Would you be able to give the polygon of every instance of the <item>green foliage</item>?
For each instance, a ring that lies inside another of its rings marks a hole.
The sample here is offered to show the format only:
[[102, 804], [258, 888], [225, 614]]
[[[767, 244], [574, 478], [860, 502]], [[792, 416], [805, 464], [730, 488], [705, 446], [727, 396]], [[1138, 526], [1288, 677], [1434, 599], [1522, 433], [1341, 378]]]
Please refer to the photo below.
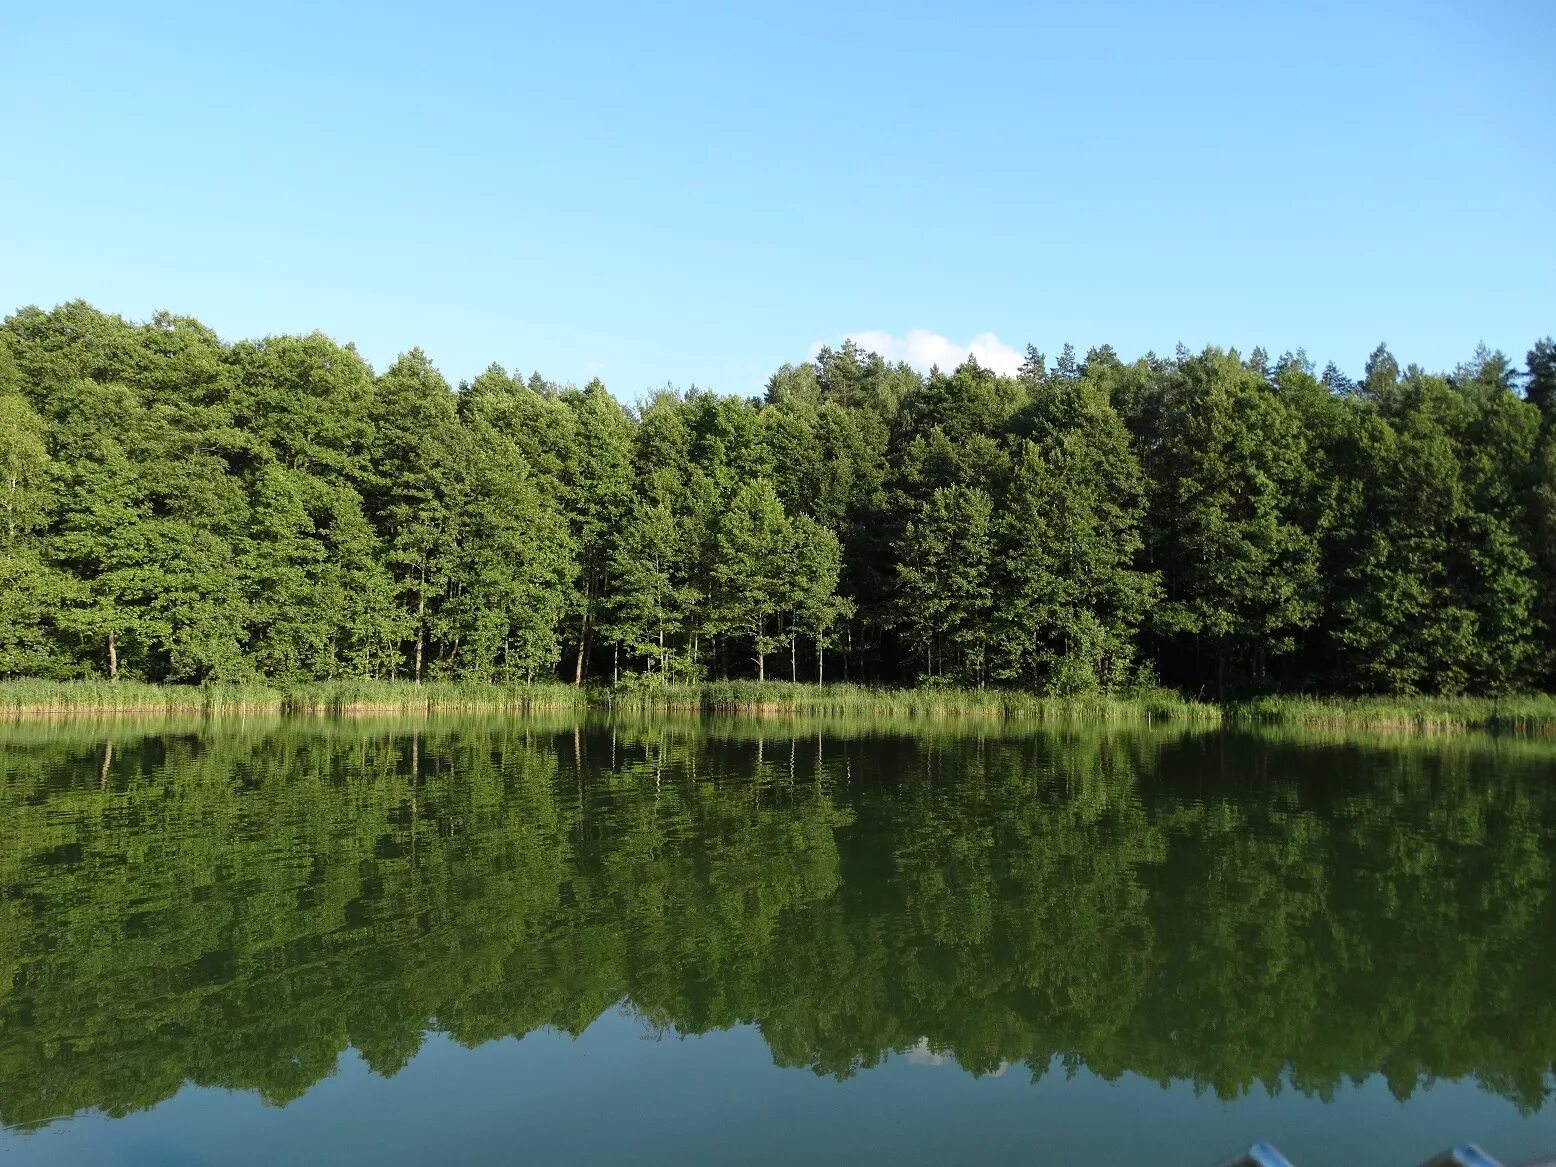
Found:
[[776, 624], [784, 603], [784, 586], [792, 569], [785, 556], [789, 539], [789, 526], [782, 505], [768, 480], [757, 479], [741, 485], [729, 500], [727, 510], [718, 518], [711, 575], [712, 598], [710, 632], [749, 639], [752, 644], [758, 680], [763, 679], [765, 658], [782, 644], [783, 630]]
[[598, 379], [592, 380], [581, 393], [567, 393], [563, 399], [573, 413], [573, 447], [569, 452], [565, 468], [566, 512], [570, 520], [578, 570], [570, 590], [576, 623], [575, 683], [581, 683], [590, 640], [608, 604], [614, 583], [608, 566], [613, 562], [615, 538], [626, 521], [634, 496], [631, 460], [633, 433], [631, 419]]
[[1162, 567], [1165, 598], [1152, 619], [1163, 636], [1189, 638], [1208, 649], [1217, 662], [1217, 692], [1224, 692], [1226, 669], [1240, 665], [1257, 677], [1264, 673], [1267, 658], [1294, 649], [1297, 634], [1316, 618], [1317, 546], [1313, 534], [1299, 526], [1293, 509], [1307, 471], [1307, 441], [1296, 416], [1269, 388], [1263, 377], [1228, 354], [1212, 349], [1181, 362], [1162, 385], [1164, 420], [1159, 447], [1151, 453], [1150, 468], [1156, 487], [1153, 503], [1151, 561]]
[[1548, 653], [1535, 632], [1538, 586], [1524, 510], [1539, 439], [1537, 417], [1505, 388], [1453, 387], [1444, 379], [1413, 373], [1392, 387], [1387, 410], [1359, 421], [1365, 470], [1361, 485], [1362, 509], [1335, 541], [1340, 553], [1334, 577], [1341, 666], [1360, 688], [1396, 692], [1506, 692], [1527, 686], [1537, 677]]
[[563, 516], [507, 440], [485, 424], [478, 424], [465, 448], [465, 481], [449, 560], [441, 566], [446, 573], [445, 591], [432, 628], [441, 650], [437, 671], [484, 681], [495, 678], [532, 680], [555, 664], [559, 653], [557, 629], [564, 610], [566, 585], [575, 575], [574, 544]]
[[671, 638], [681, 626], [684, 617], [696, 601], [696, 592], [676, 581], [686, 578], [681, 521], [666, 502], [649, 503], [639, 500], [621, 522], [609, 564], [612, 586], [612, 605], [607, 630], [629, 655], [647, 658], [650, 672], [656, 670], [662, 679], [670, 672]]
[[1158, 594], [1156, 575], [1136, 569], [1142, 548], [1141, 526], [1145, 508], [1145, 482], [1122, 420], [1109, 402], [1109, 366], [1093, 360], [1082, 378], [1053, 377], [1034, 384], [1034, 402], [1015, 424], [1022, 436], [1012, 450], [1012, 464], [997, 527], [996, 608], [997, 645], [993, 675], [1020, 680], [1054, 692], [1075, 693], [1122, 687], [1131, 681], [1135, 634]]
[[[56, 469], [47, 447], [45, 423], [22, 394], [0, 380], [0, 613], [0, 675], [51, 676], [66, 667], [52, 635], [63, 603], [67, 581], [45, 561], [45, 546], [40, 536], [58, 510]], [[0, 358], [8, 354], [0, 347]]]
[[896, 549], [899, 614], [910, 645], [924, 654], [926, 676], [945, 675], [979, 684], [984, 678], [994, 595], [990, 579], [993, 551], [992, 500], [983, 489], [958, 485], [936, 488], [926, 501], [912, 511]]
[[1543, 737], [1556, 736], [1556, 697], [1545, 695], [1485, 698], [1400, 696], [1373, 698], [1342, 698], [1284, 695], [1259, 698], [1233, 706], [1228, 712], [1235, 720], [1255, 723], [1434, 732], [1480, 729]]
[[376, 375], [353, 348], [319, 334], [227, 343], [197, 321], [164, 313], [137, 325], [74, 301], [50, 311], [24, 307], [0, 326], [0, 677], [287, 685], [322, 681], [616, 682], [631, 674], [652, 685], [751, 678], [1015, 688], [1055, 696], [1123, 693], [1155, 681], [1232, 700], [1275, 691], [1503, 695], [1556, 684], [1556, 453], [1551, 342], [1537, 342], [1523, 371], [1485, 347], [1444, 377], [1401, 364], [1380, 345], [1358, 383], [1297, 353], [1180, 352], [1125, 364], [1111, 348], [1028, 355], [1015, 377], [969, 362], [923, 375], [847, 343], [774, 373], [761, 400], [666, 387], [628, 410], [597, 379], [580, 389], [493, 367], [455, 390], [417, 348]]

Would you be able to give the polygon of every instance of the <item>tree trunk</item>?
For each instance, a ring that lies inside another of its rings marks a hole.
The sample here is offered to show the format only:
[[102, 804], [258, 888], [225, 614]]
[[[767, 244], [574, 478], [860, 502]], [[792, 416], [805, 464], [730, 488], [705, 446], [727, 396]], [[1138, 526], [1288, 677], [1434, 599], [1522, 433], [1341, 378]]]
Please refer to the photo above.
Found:
[[824, 648], [819, 636], [816, 639], [817, 673], [817, 685], [819, 689], [823, 684], [824, 660]]
[[620, 668], [619, 669], [620, 653], [620, 642], [619, 640], [614, 643], [613, 650], [612, 679], [613, 686], [619, 684]]
[[588, 630], [588, 622], [586, 617], [580, 629], [580, 636], [575, 665], [575, 673], [573, 682], [575, 686], [581, 686], [584, 675], [584, 665], [587, 648]]
[[592, 596], [591, 580], [589, 575], [585, 572], [584, 581], [584, 597], [585, 605], [581, 616], [578, 648], [573, 685], [581, 687], [584, 675], [584, 671], [590, 627], [590, 616]]
[[425, 605], [425, 593], [418, 593], [417, 624], [413, 677], [414, 683], [419, 684], [421, 679], [425, 640], [425, 623], [424, 619]]
[[797, 634], [791, 631], [791, 683], [797, 683]]
[[107, 655], [109, 671], [109, 677], [111, 681], [117, 681], [118, 675], [118, 656], [116, 646], [115, 634], [111, 629], [107, 635]]

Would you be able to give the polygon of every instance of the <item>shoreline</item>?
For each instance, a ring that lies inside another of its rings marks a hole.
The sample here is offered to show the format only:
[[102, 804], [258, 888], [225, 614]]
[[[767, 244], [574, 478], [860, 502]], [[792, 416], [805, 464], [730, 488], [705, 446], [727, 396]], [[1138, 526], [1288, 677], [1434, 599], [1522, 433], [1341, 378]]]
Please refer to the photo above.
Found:
[[356, 714], [587, 712], [714, 714], [759, 718], [777, 716], [861, 716], [916, 721], [1002, 720], [1040, 723], [1111, 722], [1187, 722], [1202, 725], [1303, 727], [1425, 734], [1485, 731], [1523, 736], [1556, 737], [1556, 696], [1542, 694], [1504, 697], [1340, 696], [1287, 695], [1216, 704], [1164, 690], [1058, 698], [1013, 690], [970, 690], [936, 687], [880, 688], [844, 683], [819, 686], [801, 682], [717, 682], [659, 687], [576, 687], [566, 684], [510, 685], [461, 682], [321, 682], [290, 686], [236, 685], [192, 686], [100, 681], [0, 681], [0, 719], [138, 714], [330, 716]]

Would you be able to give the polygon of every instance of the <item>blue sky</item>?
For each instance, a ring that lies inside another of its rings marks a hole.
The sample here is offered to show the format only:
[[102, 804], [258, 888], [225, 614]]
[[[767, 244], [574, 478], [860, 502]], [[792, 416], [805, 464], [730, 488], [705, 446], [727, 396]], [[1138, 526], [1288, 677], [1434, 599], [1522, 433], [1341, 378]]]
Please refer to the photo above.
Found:
[[160, 307], [198, 316], [230, 338], [318, 328], [357, 345], [378, 368], [417, 344], [456, 382], [495, 362], [578, 383], [597, 373], [625, 400], [667, 381], [755, 393], [773, 368], [850, 333], [917, 360], [956, 355], [981, 335], [981, 351], [1110, 343], [1127, 357], [1184, 343], [1306, 349], [1355, 373], [1380, 338], [1404, 361], [1450, 368], [1483, 340], [1520, 358], [1535, 338], [1556, 331], [1556, 72], [1548, 56], [1556, 19], [1553, 0], [1401, 3], [707, 4], [16, 4], [0, 15], [0, 310], [79, 297], [139, 320]]

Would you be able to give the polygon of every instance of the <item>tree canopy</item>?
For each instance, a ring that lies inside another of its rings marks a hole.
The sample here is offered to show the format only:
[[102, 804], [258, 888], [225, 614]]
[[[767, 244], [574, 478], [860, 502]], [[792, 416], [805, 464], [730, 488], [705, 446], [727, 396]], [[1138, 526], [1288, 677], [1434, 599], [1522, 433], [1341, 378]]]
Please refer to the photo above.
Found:
[[847, 343], [775, 372], [761, 398], [665, 389], [628, 408], [596, 380], [580, 389], [494, 367], [455, 387], [415, 347], [378, 373], [351, 347], [319, 334], [227, 342], [193, 319], [163, 313], [140, 325], [78, 303], [16, 311], [0, 331], [0, 676], [104, 676], [175, 682], [363, 678], [604, 681], [742, 676], [1003, 685], [1069, 693], [1163, 682], [1216, 697], [1270, 691], [1500, 693], [1556, 683], [1556, 347], [1535, 342], [1524, 367], [1483, 347], [1452, 372], [1430, 373], [1377, 346], [1358, 381], [1331, 365], [1317, 376], [1305, 355], [1210, 349], [1125, 362], [1108, 346], [1050, 360], [1033, 348], [1014, 377], [967, 363], [924, 375]]

